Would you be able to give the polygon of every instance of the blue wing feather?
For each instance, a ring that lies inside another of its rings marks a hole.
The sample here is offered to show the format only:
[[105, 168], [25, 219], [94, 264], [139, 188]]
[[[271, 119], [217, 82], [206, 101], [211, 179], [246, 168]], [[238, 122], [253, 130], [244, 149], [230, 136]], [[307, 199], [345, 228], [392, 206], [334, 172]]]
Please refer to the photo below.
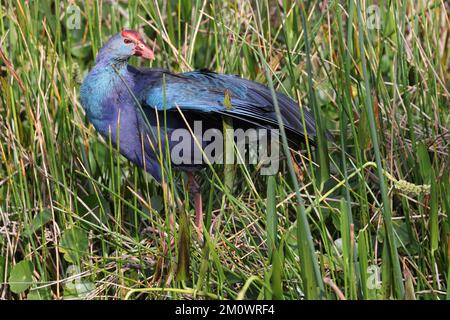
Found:
[[[160, 71], [159, 76], [154, 75], [150, 84], [141, 86], [140, 98], [146, 106], [162, 110], [177, 110], [177, 107], [181, 109], [205, 113], [215, 113], [225, 115], [252, 123], [257, 123], [262, 126], [267, 125], [277, 127], [278, 123], [275, 112], [271, 93], [269, 88], [261, 84], [233, 75], [224, 75], [205, 70], [200, 70], [178, 74], [173, 74], [167, 71]], [[295, 101], [283, 94], [277, 92], [277, 98], [284, 125], [288, 131], [304, 138], [304, 129], [299, 105]], [[310, 138], [314, 138], [316, 134], [314, 118], [308, 111], [304, 110], [306, 129]], [[226, 90], [230, 94], [232, 109], [227, 109], [224, 104]]]

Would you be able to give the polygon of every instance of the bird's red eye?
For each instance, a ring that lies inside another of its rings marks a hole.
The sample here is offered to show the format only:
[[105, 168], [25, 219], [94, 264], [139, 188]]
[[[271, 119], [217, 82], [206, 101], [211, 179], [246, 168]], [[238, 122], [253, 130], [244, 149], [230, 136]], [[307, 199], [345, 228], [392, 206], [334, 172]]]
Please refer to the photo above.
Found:
[[125, 38], [124, 41], [125, 45], [126, 44], [132, 43], [132, 40]]

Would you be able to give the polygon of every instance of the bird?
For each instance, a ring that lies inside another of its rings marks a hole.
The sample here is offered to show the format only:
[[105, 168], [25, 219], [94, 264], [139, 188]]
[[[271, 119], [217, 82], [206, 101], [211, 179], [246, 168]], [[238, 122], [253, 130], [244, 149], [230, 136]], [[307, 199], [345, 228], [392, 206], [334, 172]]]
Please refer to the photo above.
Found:
[[[166, 69], [137, 67], [129, 64], [129, 59], [134, 56], [149, 60], [155, 60], [154, 51], [147, 45], [138, 31], [130, 30], [122, 30], [110, 38], [99, 51], [93, 67], [85, 78], [80, 88], [80, 101], [87, 118], [101, 136], [110, 140], [123, 156], [146, 171], [160, 184], [167, 180], [163, 164], [166, 163], [167, 148], [171, 150], [176, 147], [176, 142], [166, 138], [180, 129], [188, 129], [198, 121], [202, 123], [202, 132], [212, 129], [221, 131], [223, 117], [232, 118], [234, 128], [278, 128], [278, 122], [271, 90], [263, 84], [243, 78], [238, 75], [222, 74], [206, 69], [202, 69], [180, 73], [175, 73]], [[317, 133], [313, 115], [307, 110], [301, 110], [298, 103], [283, 93], [275, 92], [287, 137], [291, 147], [296, 148], [307, 140], [313, 143]], [[201, 193], [194, 174], [206, 165], [195, 161], [181, 163], [170, 160], [172, 169], [186, 171], [188, 178], [188, 187], [193, 197], [195, 213], [195, 225], [200, 238], [203, 231], [203, 214]]]

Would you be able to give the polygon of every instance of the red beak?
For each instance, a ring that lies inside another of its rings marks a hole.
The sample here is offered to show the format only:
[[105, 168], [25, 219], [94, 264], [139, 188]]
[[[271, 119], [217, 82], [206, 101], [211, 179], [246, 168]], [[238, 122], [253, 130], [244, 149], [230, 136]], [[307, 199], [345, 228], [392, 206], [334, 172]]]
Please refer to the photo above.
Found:
[[135, 56], [139, 56], [145, 59], [153, 60], [154, 58], [154, 52], [146, 44], [142, 42], [138, 42], [136, 45], [135, 50]]
[[141, 36], [138, 32], [131, 30], [123, 30], [121, 33], [122, 37], [131, 41], [135, 43], [135, 51], [134, 55], [139, 56], [145, 59], [153, 60], [154, 58], [154, 54], [152, 50], [144, 43]]

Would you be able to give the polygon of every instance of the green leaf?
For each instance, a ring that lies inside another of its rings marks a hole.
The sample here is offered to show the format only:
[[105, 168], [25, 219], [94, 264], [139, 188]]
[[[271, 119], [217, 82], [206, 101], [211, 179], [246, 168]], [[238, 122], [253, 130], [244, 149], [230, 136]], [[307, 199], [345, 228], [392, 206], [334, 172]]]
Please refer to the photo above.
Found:
[[77, 227], [74, 227], [65, 231], [64, 231], [60, 244], [60, 251], [64, 253], [64, 257], [66, 261], [74, 263], [84, 256], [88, 253], [88, 237], [86, 231]]
[[229, 285], [241, 283], [243, 281], [244, 281], [243, 277], [235, 272], [229, 269], [223, 269], [224, 273], [227, 283], [231, 284]]
[[180, 214], [179, 238], [178, 240], [179, 246], [177, 269], [176, 279], [179, 281], [183, 281], [188, 280], [189, 276], [190, 253], [189, 250], [190, 237], [189, 226], [189, 221], [186, 212], [182, 211]]
[[438, 185], [435, 178], [433, 172], [431, 182], [431, 200], [430, 207], [429, 222], [429, 226], [431, 242], [431, 247], [432, 255], [438, 249], [439, 243], [439, 237], [440, 231], [438, 217], [438, 209], [439, 205], [438, 200]]
[[73, 46], [70, 51], [71, 54], [76, 58], [83, 59], [89, 57], [90, 54], [92, 49], [90, 45], [83, 45], [79, 44], [74, 46]]
[[32, 275], [34, 268], [33, 264], [27, 260], [22, 260], [13, 267], [10, 274], [8, 281], [11, 291], [17, 294], [22, 293], [30, 287], [32, 283]]
[[160, 196], [157, 195], [150, 197], [151, 207], [158, 212], [162, 211], [164, 209], [163, 200]]
[[64, 288], [64, 298], [65, 300], [76, 299], [84, 298], [85, 297], [91, 292], [95, 289], [95, 284], [93, 283], [81, 281], [82, 282], [76, 282], [70, 285], [69, 287], [67, 284]]
[[[234, 176], [234, 165], [233, 167], [234, 151], [233, 147], [234, 145], [234, 137], [232, 132], [233, 126], [233, 120], [228, 117], [223, 117], [223, 132], [225, 132], [224, 139], [224, 143], [225, 149], [224, 158], [225, 162], [224, 169], [224, 183], [230, 192], [233, 188]], [[232, 109], [231, 96], [230, 92], [227, 88], [224, 93], [224, 101], [223, 103], [226, 109]]]
[[86, 297], [87, 295], [95, 289], [95, 284], [80, 276], [81, 271], [79, 267], [75, 265], [70, 265], [66, 271], [66, 277], [71, 279], [64, 283], [64, 299], [68, 300], [71, 299], [78, 299]]
[[363, 111], [362, 109], [358, 127], [358, 136], [359, 146], [364, 150], [366, 150], [370, 148], [372, 144], [371, 143], [370, 130], [369, 126], [369, 122], [367, 114], [364, 109]]
[[280, 245], [279, 248], [274, 248], [272, 256], [272, 273], [271, 284], [273, 296], [273, 299], [280, 300], [284, 300], [283, 291], [283, 287], [282, 278], [283, 274], [284, 264], [283, 245]]
[[409, 270], [405, 270], [405, 300], [416, 300], [415, 291], [414, 286], [413, 277], [410, 271]]
[[[401, 221], [394, 221], [392, 224], [395, 234], [395, 244], [396, 248], [403, 248], [403, 245], [404, 246], [411, 250], [414, 247], [407, 247], [409, 246], [412, 242], [412, 238], [411, 240], [410, 235], [408, 232], [408, 228], [406, 223]], [[380, 229], [379, 236], [379, 241], [383, 243], [385, 242], [386, 238], [386, 234], [384, 229]]]
[[267, 223], [266, 228], [267, 238], [267, 242], [269, 257], [271, 257], [273, 251], [277, 246], [277, 224], [278, 224], [277, 220], [276, 199], [276, 183], [275, 176], [269, 176], [267, 182], [267, 205], [266, 203], [267, 208], [266, 213]]
[[358, 242], [358, 251], [360, 274], [360, 282], [365, 299], [369, 299], [369, 294], [368, 281], [368, 277], [367, 270], [368, 272], [369, 263], [368, 259], [369, 255], [368, 249], [366, 244], [367, 240], [367, 231], [368, 230], [364, 229], [359, 231]]
[[44, 209], [44, 210], [38, 213], [33, 219], [29, 228], [25, 232], [26, 236], [30, 236], [34, 233], [39, 230], [46, 224], [52, 220], [52, 214], [50, 209]]
[[106, 224], [107, 222], [107, 217], [110, 212], [110, 207], [108, 201], [101, 196], [94, 193], [86, 196], [82, 196], [77, 199], [77, 214], [85, 219], [91, 223], [99, 225], [99, 221]]
[[6, 258], [2, 256], [0, 256], [0, 283], [3, 282], [4, 282], [5, 272]]
[[432, 168], [430, 159], [428, 153], [427, 147], [421, 142], [420, 141], [417, 148], [418, 158], [420, 170], [424, 183], [429, 184], [431, 179]]
[[46, 288], [31, 288], [27, 296], [27, 300], [50, 300], [51, 298], [51, 293], [50, 289], [46, 287]]

